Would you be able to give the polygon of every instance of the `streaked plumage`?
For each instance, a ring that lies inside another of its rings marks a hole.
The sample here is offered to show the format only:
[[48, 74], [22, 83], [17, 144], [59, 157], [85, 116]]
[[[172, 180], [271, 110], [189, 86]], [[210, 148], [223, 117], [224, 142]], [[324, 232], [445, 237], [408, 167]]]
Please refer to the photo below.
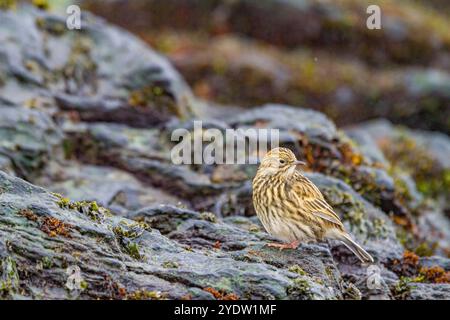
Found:
[[362, 262], [373, 262], [373, 258], [361, 247], [353, 241], [345, 229], [339, 217], [333, 210], [331, 206], [327, 203], [319, 189], [306, 177], [300, 172], [296, 170], [296, 166], [302, 164], [288, 148], [274, 148], [264, 157], [253, 181], [253, 203], [257, 214], [267, 232], [285, 242], [290, 244], [272, 244], [272, 246], [283, 248], [296, 248], [299, 242], [308, 241], [321, 241], [327, 239], [333, 239], [342, 241]]

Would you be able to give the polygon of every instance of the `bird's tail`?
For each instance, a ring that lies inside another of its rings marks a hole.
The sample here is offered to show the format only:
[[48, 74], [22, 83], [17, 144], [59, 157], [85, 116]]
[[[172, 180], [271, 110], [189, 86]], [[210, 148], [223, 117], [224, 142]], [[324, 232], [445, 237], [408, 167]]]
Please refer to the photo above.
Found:
[[365, 250], [358, 244], [353, 240], [352, 240], [348, 234], [341, 234], [338, 239], [339, 240], [351, 251], [360, 259], [362, 263], [373, 263], [374, 261], [373, 257]]

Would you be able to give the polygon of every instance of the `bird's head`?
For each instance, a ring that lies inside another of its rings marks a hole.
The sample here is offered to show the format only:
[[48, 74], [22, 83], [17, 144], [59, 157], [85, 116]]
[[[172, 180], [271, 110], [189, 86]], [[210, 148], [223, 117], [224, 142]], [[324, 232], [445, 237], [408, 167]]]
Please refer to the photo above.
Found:
[[278, 174], [289, 175], [293, 174], [297, 166], [302, 165], [306, 165], [306, 163], [298, 160], [292, 151], [286, 148], [274, 148], [267, 153], [262, 160], [259, 169], [260, 172], [265, 175], [273, 175]]

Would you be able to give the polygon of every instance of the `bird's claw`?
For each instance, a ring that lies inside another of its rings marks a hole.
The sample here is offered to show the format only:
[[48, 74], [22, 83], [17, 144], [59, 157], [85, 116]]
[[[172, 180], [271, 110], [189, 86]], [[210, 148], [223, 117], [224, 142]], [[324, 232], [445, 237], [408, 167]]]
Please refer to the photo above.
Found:
[[298, 247], [299, 243], [298, 241], [294, 241], [290, 243], [268, 243], [267, 245], [268, 247], [277, 248], [281, 251], [284, 249], [295, 249]]

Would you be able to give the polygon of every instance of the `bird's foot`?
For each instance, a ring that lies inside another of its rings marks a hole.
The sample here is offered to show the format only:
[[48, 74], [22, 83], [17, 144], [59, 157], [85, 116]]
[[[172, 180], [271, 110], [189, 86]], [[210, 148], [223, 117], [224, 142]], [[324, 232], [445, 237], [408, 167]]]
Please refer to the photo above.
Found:
[[277, 248], [281, 251], [281, 250], [286, 249], [295, 249], [299, 246], [300, 242], [298, 241], [292, 241], [294, 242], [286, 243], [268, 243], [267, 245], [268, 247]]

